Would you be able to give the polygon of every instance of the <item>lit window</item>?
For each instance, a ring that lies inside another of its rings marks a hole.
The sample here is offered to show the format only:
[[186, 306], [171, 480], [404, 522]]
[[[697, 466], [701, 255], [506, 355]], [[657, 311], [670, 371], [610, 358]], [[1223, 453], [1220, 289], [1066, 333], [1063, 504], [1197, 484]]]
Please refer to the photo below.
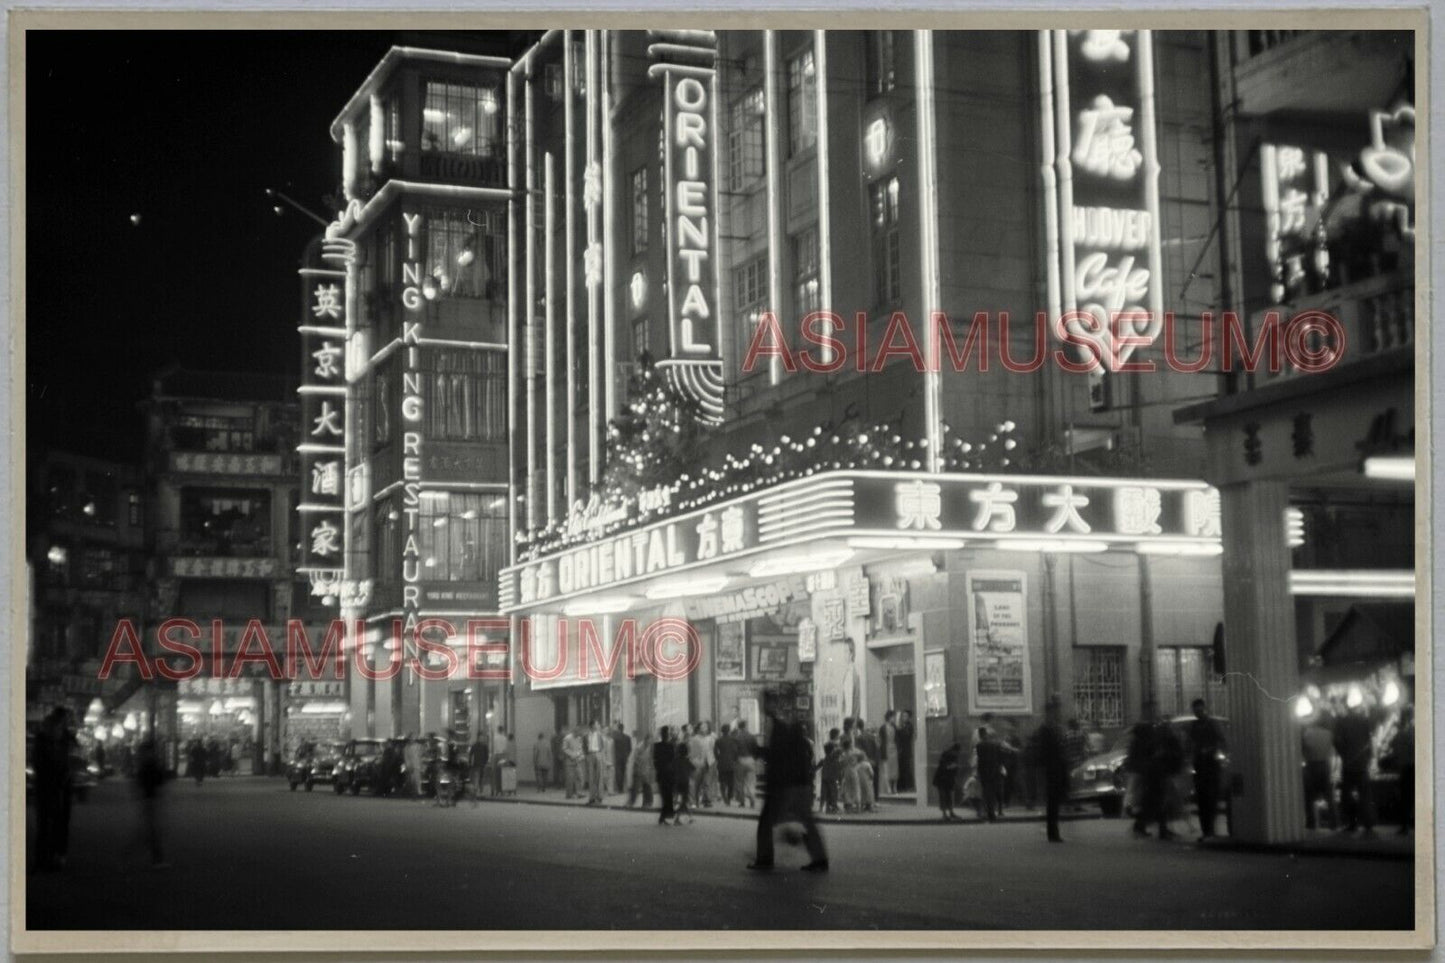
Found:
[[816, 227], [811, 227], [792, 237], [792, 248], [794, 272], [794, 307], [800, 320], [812, 312], [820, 310], [821, 302], [819, 275], [818, 237]]
[[429, 211], [426, 216], [427, 256], [425, 267], [427, 275], [436, 279], [442, 297], [480, 299], [496, 302], [505, 301], [505, 282], [507, 267], [505, 255], [505, 211], [492, 209], [466, 211]]
[[894, 31], [866, 31], [865, 36], [865, 91], [868, 98], [892, 91], [896, 85]]
[[809, 48], [788, 62], [788, 115], [790, 156], [794, 156], [815, 145], [817, 134], [817, 77], [813, 50]]
[[878, 306], [894, 306], [901, 299], [901, 270], [899, 216], [899, 185], [896, 176], [871, 184], [869, 190], [871, 215], [870, 219], [875, 277], [875, 295]]
[[423, 580], [434, 581], [492, 582], [506, 561], [509, 535], [509, 521], [505, 496], [478, 493], [428, 492], [421, 493], [418, 534]]
[[498, 352], [468, 352], [440, 353], [434, 355], [432, 373], [424, 379], [424, 410], [426, 422], [426, 438], [447, 441], [501, 441], [506, 435], [506, 373], [504, 356]]
[[768, 294], [767, 271], [764, 259], [758, 258], [733, 271], [734, 292], [739, 321], [737, 330], [746, 343], [751, 341], [762, 314], [766, 309], [766, 302]]
[[423, 112], [423, 151], [482, 157], [493, 157], [498, 151], [501, 123], [501, 114], [497, 89], [428, 81], [426, 85], [426, 100]]

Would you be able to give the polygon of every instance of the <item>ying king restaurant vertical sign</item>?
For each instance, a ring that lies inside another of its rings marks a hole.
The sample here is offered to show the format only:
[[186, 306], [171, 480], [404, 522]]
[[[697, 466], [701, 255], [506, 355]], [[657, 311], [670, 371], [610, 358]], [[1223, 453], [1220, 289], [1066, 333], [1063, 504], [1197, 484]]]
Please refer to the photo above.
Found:
[[307, 267], [300, 268], [302, 308], [298, 330], [302, 347], [300, 395], [301, 421], [298, 451], [302, 474], [300, 499], [297, 508], [301, 518], [301, 563], [297, 570], [306, 574], [314, 586], [335, 586], [342, 578], [344, 551], [347, 410], [346, 365], [348, 287], [346, 269]]
[[719, 325], [718, 210], [716, 37], [710, 30], [649, 31], [650, 77], [660, 77], [663, 85], [663, 172], [665, 195], [669, 341], [670, 355], [657, 364], [673, 384], [695, 400], [702, 420], [717, 423], [723, 415], [723, 381]]
[[[1073, 341], [1089, 341], [1099, 348], [1097, 357], [1126, 363], [1137, 346], [1123, 338], [1156, 339], [1163, 325], [1157, 147], [1154, 98], [1152, 33], [1146, 30], [1049, 30], [1041, 33], [1040, 66], [1043, 91], [1043, 164], [1049, 233], [1057, 236], [1057, 255], [1048, 266], [1052, 311], [1059, 313]], [[1109, 407], [1112, 398], [1107, 363], [1097, 363], [1088, 376], [1090, 404], [1095, 411]], [[1094, 353], [1079, 347], [1077, 360], [1087, 363]]]

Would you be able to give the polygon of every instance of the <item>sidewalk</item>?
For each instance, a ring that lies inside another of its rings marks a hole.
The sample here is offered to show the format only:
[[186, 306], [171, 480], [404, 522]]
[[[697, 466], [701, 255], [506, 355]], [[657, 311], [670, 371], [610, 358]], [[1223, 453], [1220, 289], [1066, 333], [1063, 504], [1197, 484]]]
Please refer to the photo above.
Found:
[[[960, 818], [947, 823], [935, 807], [921, 808], [912, 798], [893, 796], [878, 800], [872, 813], [814, 814], [816, 821], [826, 824], [909, 825], [938, 825], [987, 824], [968, 807], [959, 807], [957, 811]], [[483, 797], [486, 802], [492, 802], [617, 810], [627, 811], [626, 794], [610, 793], [599, 807], [587, 807], [585, 796], [567, 800], [562, 789], [549, 789], [542, 793], [533, 786], [520, 786], [516, 795]], [[711, 807], [697, 807], [691, 810], [693, 816], [744, 819], [755, 819], [760, 809], [717, 804]], [[1006, 810], [999, 821], [1009, 823], [1044, 822], [1044, 808], [1013, 807]], [[1060, 816], [1063, 821], [1101, 818], [1097, 808], [1091, 808], [1074, 811], [1067, 809]], [[651, 811], [658, 811], [655, 803]]]
[[1202, 848], [1236, 851], [1318, 856], [1340, 856], [1356, 858], [1399, 860], [1414, 859], [1416, 840], [1415, 834], [1399, 835], [1394, 826], [1376, 830], [1373, 836], [1343, 833], [1331, 830], [1306, 830], [1304, 838], [1294, 843], [1252, 843], [1225, 837], [1217, 837], [1201, 844]]

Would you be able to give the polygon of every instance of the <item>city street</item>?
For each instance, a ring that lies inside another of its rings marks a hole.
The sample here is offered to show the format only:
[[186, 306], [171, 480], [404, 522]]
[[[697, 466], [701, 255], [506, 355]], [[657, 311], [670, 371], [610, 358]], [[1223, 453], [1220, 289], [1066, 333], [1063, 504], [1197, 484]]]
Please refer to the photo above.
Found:
[[63, 872], [31, 875], [26, 895], [31, 929], [685, 929], [1202, 929], [1391, 928], [1411, 926], [1413, 865], [1410, 861], [1203, 851], [1191, 844], [1132, 839], [1126, 821], [1088, 819], [1064, 824], [1065, 845], [1047, 845], [1042, 824], [829, 826], [824, 830], [834, 870], [822, 876], [798, 872], [803, 851], [780, 845], [777, 871], [766, 876], [747, 872], [754, 822], [700, 816], [684, 828], [658, 827], [654, 815], [489, 801], [448, 810], [414, 801], [333, 795], [328, 787], [293, 794], [280, 779], [238, 778], [167, 784], [164, 820], [169, 869], [152, 870], [134, 839], [140, 816], [126, 783], [110, 779], [73, 811], [69, 864]]

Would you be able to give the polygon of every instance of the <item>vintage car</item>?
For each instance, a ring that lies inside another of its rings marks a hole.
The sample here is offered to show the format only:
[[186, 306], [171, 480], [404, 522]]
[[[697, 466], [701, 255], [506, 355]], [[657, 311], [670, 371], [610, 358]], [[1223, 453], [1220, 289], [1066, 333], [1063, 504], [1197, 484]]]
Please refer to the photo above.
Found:
[[348, 791], [357, 796], [364, 787], [379, 795], [387, 792], [391, 787], [382, 785], [381, 761], [387, 740], [372, 738], [350, 740], [342, 747], [338, 761], [333, 770], [333, 789], [338, 794]]
[[340, 761], [345, 744], [340, 742], [328, 742], [309, 746], [304, 754], [299, 754], [291, 760], [287, 767], [287, 779], [292, 791], [303, 785], [307, 792], [312, 790], [316, 783], [333, 783], [337, 766]]
[[[1133, 814], [1135, 801], [1129, 794], [1129, 774], [1122, 768], [1128, 752], [1130, 733], [1125, 731], [1110, 750], [1090, 757], [1070, 771], [1068, 800], [1073, 804], [1098, 804], [1102, 813], [1109, 817], [1117, 817], [1126, 813]], [[1194, 801], [1192, 753], [1188, 735], [1189, 725], [1194, 719], [1194, 715], [1181, 715], [1168, 720], [1183, 749], [1184, 765], [1174, 779], [1180, 798], [1190, 803]], [[1221, 811], [1228, 813], [1231, 780], [1228, 751], [1220, 753], [1220, 786], [1217, 795]], [[1228, 719], [1213, 717], [1224, 733], [1227, 747], [1229, 730]]]

